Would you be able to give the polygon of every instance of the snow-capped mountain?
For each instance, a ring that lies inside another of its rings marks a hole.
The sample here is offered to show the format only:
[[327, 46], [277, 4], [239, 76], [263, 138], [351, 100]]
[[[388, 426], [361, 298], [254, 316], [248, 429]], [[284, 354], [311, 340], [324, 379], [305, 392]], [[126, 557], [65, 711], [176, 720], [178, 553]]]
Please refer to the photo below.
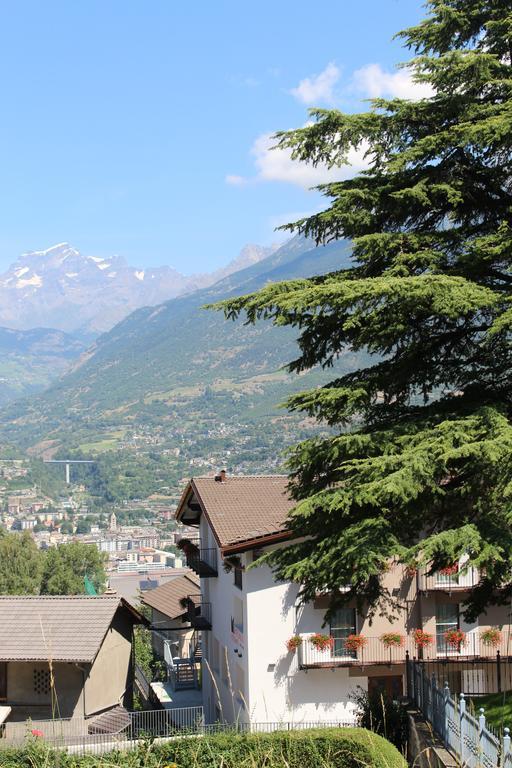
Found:
[[199, 288], [206, 287], [221, 278], [269, 255], [274, 249], [257, 246], [246, 246], [237, 258], [226, 267], [213, 273], [185, 276], [169, 266], [142, 269], [129, 266], [121, 256], [106, 258], [84, 255], [67, 243], [60, 243], [45, 250], [28, 252], [21, 255], [0, 278], [0, 325], [23, 330], [39, 326], [94, 336], [109, 329], [135, 309], [143, 306], [154, 305]]

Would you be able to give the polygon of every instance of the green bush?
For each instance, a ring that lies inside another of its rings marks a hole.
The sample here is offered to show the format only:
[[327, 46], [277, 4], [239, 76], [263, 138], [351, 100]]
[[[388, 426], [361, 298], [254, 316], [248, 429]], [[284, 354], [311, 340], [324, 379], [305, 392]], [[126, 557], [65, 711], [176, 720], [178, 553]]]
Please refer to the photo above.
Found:
[[322, 729], [242, 735], [228, 732], [201, 737], [182, 738], [164, 743], [148, 743], [131, 752], [113, 753], [108, 755], [79, 757], [47, 752], [39, 745], [16, 751], [0, 751], [0, 767], [5, 768], [125, 768], [163, 768], [175, 765], [179, 768], [311, 768], [406, 768], [406, 763], [396, 748], [382, 737], [363, 729]]
[[357, 717], [357, 725], [382, 736], [393, 744], [404, 754], [408, 739], [408, 720], [406, 712], [403, 706], [383, 692], [368, 693], [359, 687], [351, 697], [356, 705]]

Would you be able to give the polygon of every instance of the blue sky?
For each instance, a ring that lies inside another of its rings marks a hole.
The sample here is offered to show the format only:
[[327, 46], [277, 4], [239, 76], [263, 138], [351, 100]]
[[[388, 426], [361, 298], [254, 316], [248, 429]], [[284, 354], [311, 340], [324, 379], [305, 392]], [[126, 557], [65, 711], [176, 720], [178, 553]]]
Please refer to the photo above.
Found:
[[406, 72], [398, 73], [393, 66], [409, 56], [392, 34], [425, 15], [419, 0], [283, 0], [252, 3], [229, 0], [180, 3], [175, 0], [88, 0], [84, 2], [45, 0], [4, 1], [0, 3], [0, 72], [2, 115], [0, 123], [0, 268], [5, 268], [22, 251], [44, 248], [65, 239], [89, 255], [121, 254], [133, 265], [171, 264], [185, 273], [210, 270], [231, 260], [246, 242], [269, 244], [276, 238], [271, 229], [278, 223], [318, 208], [320, 197], [306, 188], [326, 174], [292, 166], [287, 156], [267, 152], [271, 131], [299, 126], [307, 120], [308, 106], [334, 106], [353, 111], [361, 99], [372, 95], [414, 92]]

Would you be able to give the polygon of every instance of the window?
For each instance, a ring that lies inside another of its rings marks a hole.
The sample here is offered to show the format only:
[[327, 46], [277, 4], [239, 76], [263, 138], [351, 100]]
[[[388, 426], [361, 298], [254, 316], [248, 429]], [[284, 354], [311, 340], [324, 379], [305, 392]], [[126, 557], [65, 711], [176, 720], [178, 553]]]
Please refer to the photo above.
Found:
[[338, 656], [354, 656], [357, 654], [353, 651], [347, 651], [345, 647], [345, 640], [351, 634], [356, 634], [356, 620], [355, 609], [351, 608], [342, 608], [337, 610], [333, 615], [330, 626], [330, 633], [334, 640], [333, 655]]
[[239, 632], [243, 634], [244, 630], [243, 602], [239, 598], [235, 597], [233, 599], [233, 615], [232, 619], [233, 629], [236, 628]]
[[243, 572], [241, 567], [235, 567], [234, 570], [234, 584], [238, 589], [242, 590], [243, 588]]
[[45, 669], [33, 669], [33, 681], [34, 693], [45, 696], [49, 695], [50, 691], [50, 674], [49, 670]]
[[447, 653], [450, 649], [445, 640], [445, 633], [454, 629], [459, 629], [459, 608], [458, 604], [445, 603], [447, 604], [438, 604], [436, 608], [436, 635], [437, 649], [438, 653]]

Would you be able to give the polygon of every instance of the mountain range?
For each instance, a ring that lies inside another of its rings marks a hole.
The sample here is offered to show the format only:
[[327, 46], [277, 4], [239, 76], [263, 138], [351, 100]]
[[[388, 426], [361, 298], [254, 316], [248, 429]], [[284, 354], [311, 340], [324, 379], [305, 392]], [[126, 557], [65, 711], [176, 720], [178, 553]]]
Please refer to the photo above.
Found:
[[72, 361], [77, 359], [86, 349], [86, 344], [79, 339], [56, 329], [39, 328], [23, 331], [0, 327], [0, 405], [25, 395], [30, 395], [42, 390], [69, 368]]
[[212, 284], [224, 277], [269, 256], [276, 248], [249, 245], [242, 249], [238, 257], [223, 268], [208, 274], [184, 275], [171, 267], [140, 268], [129, 266], [120, 255], [107, 258], [84, 255], [67, 243], [60, 243], [45, 250], [25, 252], [0, 277], [0, 325], [19, 330], [27, 330], [37, 327], [52, 328], [77, 335], [90, 341], [99, 334], [108, 330], [134, 310], [143, 306], [157, 305], [164, 301]]
[[[213, 285], [152, 307], [140, 308], [95, 340], [70, 371], [43, 393], [3, 408], [0, 420], [0, 437], [39, 454], [76, 449], [92, 453], [129, 444], [134, 435], [143, 432], [169, 446], [182, 445], [183, 456], [195, 456], [191, 447], [200, 440], [202, 453], [219, 438], [228, 434], [231, 445], [245, 445], [255, 450], [264, 443], [266, 456], [279, 452], [283, 446], [288, 414], [277, 409], [277, 404], [297, 389], [322, 383], [334, 374], [315, 370], [300, 376], [287, 374], [282, 366], [297, 354], [296, 332], [264, 322], [251, 326], [239, 321], [226, 321], [221, 313], [202, 309], [205, 304], [256, 290], [269, 282], [330, 272], [346, 266], [350, 257], [350, 245], [343, 240], [318, 248], [304, 238], [296, 237], [271, 254], [247, 267], [227, 275]], [[348, 352], [338, 363], [338, 370], [354, 370], [361, 362], [358, 356]], [[294, 438], [301, 432], [294, 427]]]

